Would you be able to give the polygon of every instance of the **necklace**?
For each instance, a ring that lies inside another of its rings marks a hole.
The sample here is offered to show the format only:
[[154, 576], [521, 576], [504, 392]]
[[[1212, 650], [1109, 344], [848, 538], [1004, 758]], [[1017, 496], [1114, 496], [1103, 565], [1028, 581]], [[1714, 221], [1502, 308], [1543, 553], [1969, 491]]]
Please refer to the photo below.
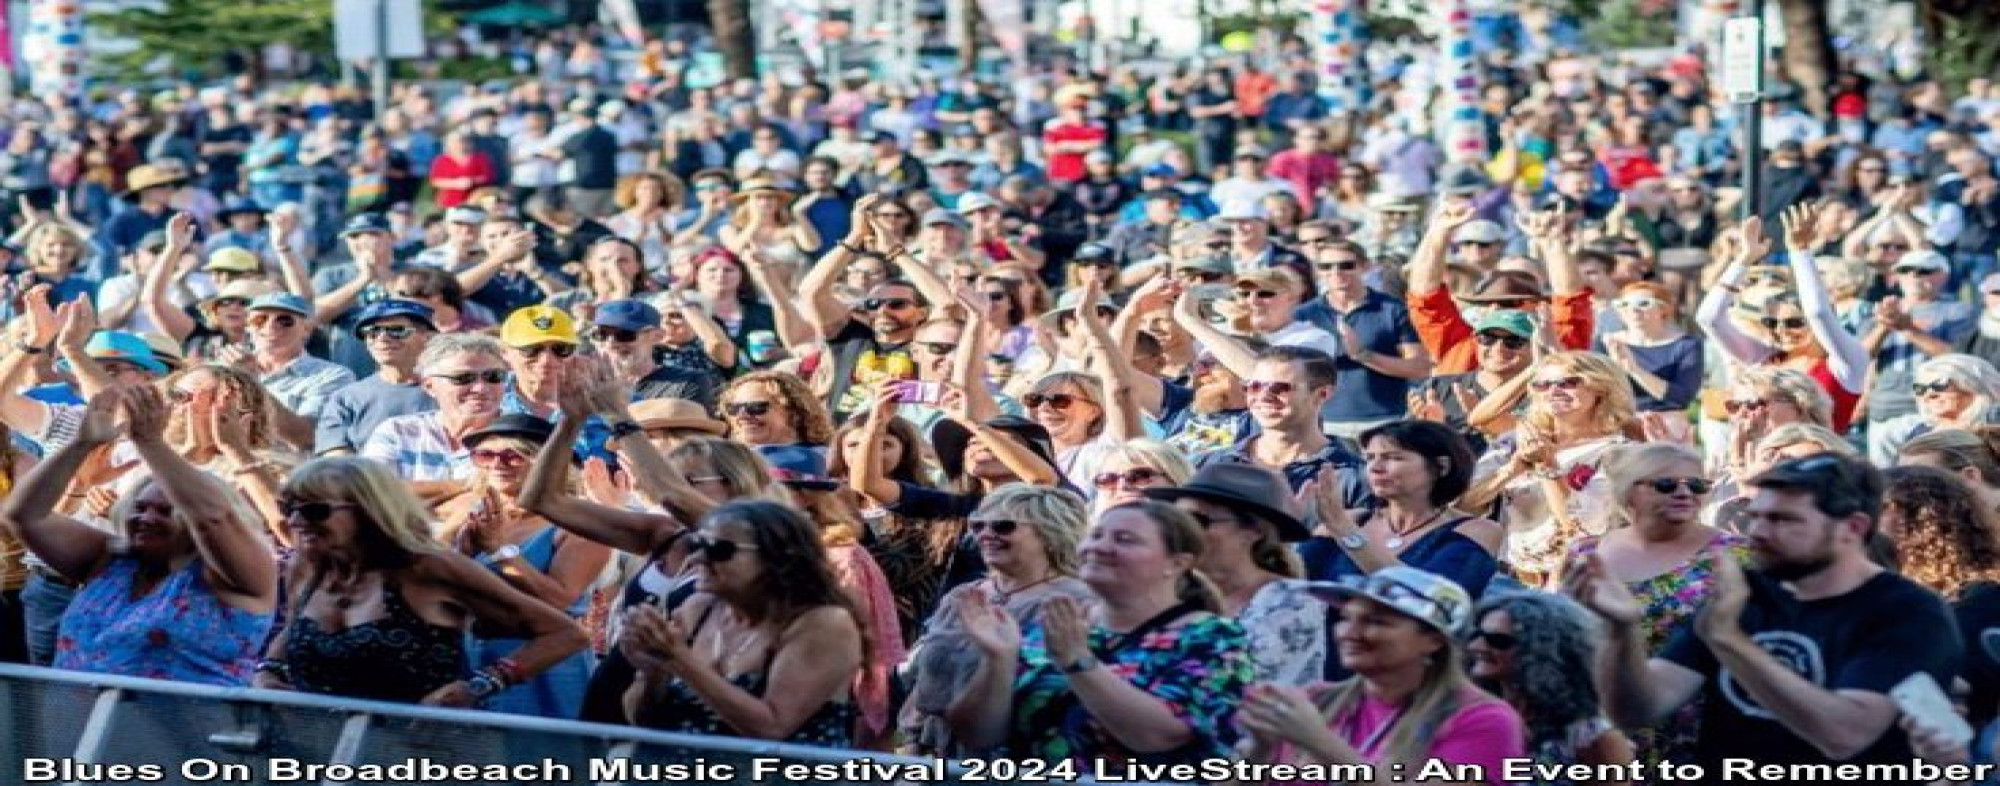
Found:
[[1385, 546], [1392, 550], [1401, 548], [1404, 544], [1407, 536], [1424, 529], [1436, 521], [1446, 512], [1447, 508], [1440, 508], [1424, 519], [1415, 526], [1408, 529], [1399, 530], [1385, 516], [1384, 523], [1391, 531], [1391, 536], [1385, 540]]
[[1000, 588], [997, 579], [991, 582], [993, 598], [1004, 606], [1021, 593], [1040, 585], [1048, 583], [1058, 577], [1055, 573], [1041, 579], [1018, 586], [1011, 590], [1004, 590]]

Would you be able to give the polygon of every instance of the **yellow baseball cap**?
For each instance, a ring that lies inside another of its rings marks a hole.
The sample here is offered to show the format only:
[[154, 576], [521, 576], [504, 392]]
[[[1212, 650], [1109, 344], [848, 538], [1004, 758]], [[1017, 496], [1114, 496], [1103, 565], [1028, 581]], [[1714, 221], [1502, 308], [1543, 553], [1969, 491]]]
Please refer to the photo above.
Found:
[[204, 269], [208, 271], [253, 273], [261, 271], [262, 263], [255, 253], [239, 247], [226, 247], [215, 250], [208, 258]]
[[554, 342], [574, 345], [580, 343], [578, 332], [573, 318], [563, 311], [546, 305], [536, 305], [515, 310], [505, 319], [499, 335], [503, 343], [511, 347], [522, 348]]

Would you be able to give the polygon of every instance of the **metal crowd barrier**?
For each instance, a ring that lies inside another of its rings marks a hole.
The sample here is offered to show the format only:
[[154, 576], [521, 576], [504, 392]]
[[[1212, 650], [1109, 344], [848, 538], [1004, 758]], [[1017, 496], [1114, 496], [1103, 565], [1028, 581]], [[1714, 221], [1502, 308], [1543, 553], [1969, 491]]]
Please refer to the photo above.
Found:
[[594, 784], [601, 786], [673, 783], [726, 784], [803, 783], [830, 784], [966, 783], [966, 771], [933, 760], [720, 737], [672, 734], [599, 724], [241, 688], [230, 688], [0, 664], [0, 720], [8, 730], [0, 744], [0, 784], [71, 783], [262, 784]]

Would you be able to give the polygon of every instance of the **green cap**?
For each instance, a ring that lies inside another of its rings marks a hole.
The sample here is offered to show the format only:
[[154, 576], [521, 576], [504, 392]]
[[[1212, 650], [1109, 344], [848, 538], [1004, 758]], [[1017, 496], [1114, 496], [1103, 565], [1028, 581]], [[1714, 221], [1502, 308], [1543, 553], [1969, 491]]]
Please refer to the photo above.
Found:
[[1481, 317], [1474, 327], [1477, 334], [1489, 330], [1501, 330], [1521, 338], [1532, 338], [1535, 334], [1535, 328], [1529, 316], [1522, 311], [1511, 309], [1494, 309]]

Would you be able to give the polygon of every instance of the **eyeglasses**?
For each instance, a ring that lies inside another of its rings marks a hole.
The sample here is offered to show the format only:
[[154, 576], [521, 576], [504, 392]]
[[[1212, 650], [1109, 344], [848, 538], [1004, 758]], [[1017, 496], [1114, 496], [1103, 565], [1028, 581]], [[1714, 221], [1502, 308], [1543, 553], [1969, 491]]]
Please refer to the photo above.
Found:
[[1634, 486], [1646, 486], [1660, 494], [1671, 494], [1680, 488], [1685, 487], [1692, 493], [1698, 495], [1709, 493], [1713, 487], [1713, 483], [1706, 479], [1698, 477], [1659, 477], [1645, 480], [1635, 481]]
[[913, 217], [909, 213], [897, 210], [889, 210], [887, 211], [878, 211], [871, 213], [872, 217], [883, 219], [910, 220]]
[[1191, 269], [1182, 269], [1176, 273], [1183, 278], [1190, 278], [1198, 280], [1204, 283], [1213, 283], [1219, 281], [1226, 275], [1220, 272]]
[[1225, 240], [1207, 242], [1204, 247], [1210, 250], [1226, 250], [1229, 246], [1229, 241]]
[[723, 408], [726, 413], [733, 416], [749, 415], [754, 416], [762, 416], [768, 414], [774, 406], [772, 402], [766, 401], [756, 401], [754, 402], [741, 402], [726, 404]]
[[1566, 391], [1573, 391], [1581, 388], [1585, 381], [1582, 376], [1570, 376], [1554, 380], [1535, 380], [1530, 383], [1530, 388], [1538, 392], [1545, 392], [1552, 389], [1560, 389]]
[[1782, 327], [1788, 329], [1802, 329], [1808, 327], [1808, 321], [1802, 317], [1793, 317], [1781, 319], [1770, 317], [1764, 317], [1760, 321], [1765, 328], [1774, 330]]
[[914, 342], [912, 346], [934, 356], [943, 356], [951, 354], [956, 348], [955, 344], [940, 342]]
[[1888, 171], [1886, 167], [1870, 166], [1872, 167], [1859, 167], [1856, 169], [1857, 173], [1870, 174], [1883, 174]]
[[1928, 268], [1909, 266], [1898, 266], [1892, 270], [1896, 275], [1928, 275], [1945, 272]]
[[360, 329], [359, 334], [365, 340], [370, 340], [379, 337], [384, 337], [398, 340], [407, 339], [416, 333], [417, 328], [410, 326], [388, 326], [370, 325]]
[[1319, 271], [1324, 272], [1340, 271], [1345, 272], [1356, 270], [1362, 267], [1362, 263], [1356, 260], [1339, 260], [1341, 261], [1317, 263], [1316, 267]]
[[898, 311], [910, 308], [915, 304], [913, 300], [906, 298], [868, 298], [862, 304], [864, 311], [872, 312], [884, 309]]
[[448, 374], [433, 374], [433, 378], [445, 380], [453, 385], [461, 387], [468, 386], [477, 382], [496, 385], [506, 382], [508, 371], [497, 369], [488, 369], [481, 371], [471, 371]]
[[1006, 302], [1009, 298], [1008, 292], [1000, 291], [988, 291], [983, 293], [988, 300], [995, 303]]
[[251, 301], [245, 298], [231, 297], [216, 298], [213, 302], [214, 306], [218, 308], [229, 307], [238, 307], [247, 306]]
[[528, 461], [528, 456], [518, 451], [512, 450], [501, 450], [475, 449], [470, 453], [473, 464], [483, 467], [502, 467], [510, 469], [516, 469], [526, 465]]
[[1496, 344], [1502, 344], [1509, 349], [1518, 350], [1526, 348], [1529, 343], [1529, 339], [1504, 333], [1483, 332], [1476, 335], [1475, 339], [1480, 346], [1490, 347]]
[[1490, 649], [1502, 651], [1510, 650], [1517, 646], [1519, 640], [1515, 635], [1481, 630], [1476, 632], [1469, 638], [1470, 642], [1482, 642]]
[[1465, 241], [1459, 241], [1457, 245], [1461, 247], [1468, 246], [1483, 248], [1495, 247], [1499, 244], [1495, 242], [1485, 241], [1463, 240]]
[[600, 327], [592, 333], [592, 340], [599, 342], [632, 343], [638, 339], [638, 332], [629, 330], [605, 327]]
[[1026, 409], [1032, 410], [1045, 405], [1057, 411], [1065, 411], [1078, 401], [1084, 400], [1079, 397], [1064, 393], [1049, 394], [1031, 393], [1021, 398], [1022, 403]]
[[284, 501], [279, 504], [281, 515], [287, 519], [296, 516], [306, 522], [315, 524], [323, 522], [330, 518], [336, 510], [358, 508], [354, 503], [334, 502], [306, 502]]
[[731, 561], [740, 551], [756, 551], [758, 547], [729, 540], [700, 535], [689, 537], [689, 546], [690, 554], [700, 554], [706, 562], [713, 564]]
[[1247, 299], [1253, 297], [1259, 300], [1266, 300], [1273, 299], [1279, 296], [1279, 293], [1269, 290], [1257, 290], [1245, 288], [1235, 290], [1234, 294], [1239, 299]]
[[1614, 301], [1617, 306], [1637, 310], [1649, 310], [1663, 305], [1662, 301], [1651, 298], [1625, 298]]
[[1020, 522], [1002, 519], [984, 520], [968, 520], [968, 531], [975, 536], [989, 531], [996, 536], [1009, 536], [1019, 528]]
[[253, 327], [262, 327], [268, 324], [273, 324], [280, 329], [288, 329], [296, 326], [299, 322], [299, 318], [292, 315], [267, 316], [252, 317], [249, 321]]
[[1904, 251], [1910, 248], [1907, 244], [1897, 243], [1884, 242], [1876, 244], [1875, 248], [1879, 250], [1889, 250]]
[[570, 358], [577, 350], [576, 345], [563, 343], [547, 343], [516, 349], [530, 360], [538, 358], [545, 353], [553, 354], [557, 358]]
[[1944, 393], [1952, 391], [1954, 387], [1952, 382], [1941, 380], [1928, 383], [1918, 382], [1912, 385], [1913, 394], [1920, 397], [1930, 393]]
[[1299, 238], [1299, 244], [1307, 246], [1330, 246], [1338, 243], [1338, 239], [1331, 235], [1308, 238], [1303, 237]]
[[1249, 380], [1244, 383], [1244, 388], [1249, 395], [1254, 397], [1261, 396], [1267, 393], [1273, 396], [1282, 397], [1290, 395], [1296, 388], [1292, 383], [1279, 381], [1255, 380]]
[[727, 483], [727, 478], [718, 475], [702, 476], [687, 475], [683, 477], [687, 483], [691, 485], [695, 485], [705, 483]]
[[1097, 474], [1092, 481], [1097, 489], [1116, 489], [1121, 483], [1130, 487], [1145, 487], [1166, 479], [1165, 474], [1156, 469], [1142, 467], [1120, 472], [1105, 472]]
[[1733, 416], [1743, 412], [1753, 412], [1765, 408], [1770, 403], [1762, 399], [1748, 399], [1746, 400], [1734, 400], [1726, 401], [1724, 406], [1727, 413]]

